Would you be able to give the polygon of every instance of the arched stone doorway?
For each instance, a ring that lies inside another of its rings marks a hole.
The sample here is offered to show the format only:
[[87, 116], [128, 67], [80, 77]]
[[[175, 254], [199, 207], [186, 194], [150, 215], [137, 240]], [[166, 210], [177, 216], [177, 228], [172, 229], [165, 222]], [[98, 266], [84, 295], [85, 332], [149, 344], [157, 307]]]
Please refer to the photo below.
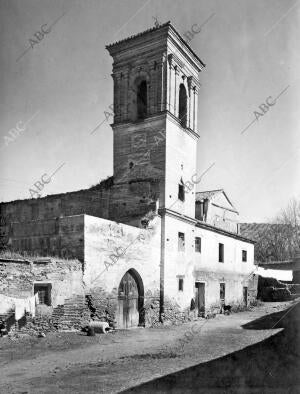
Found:
[[125, 273], [120, 282], [118, 290], [118, 304], [117, 323], [117, 327], [125, 329], [144, 325], [144, 289], [141, 277], [136, 270], [131, 269]]

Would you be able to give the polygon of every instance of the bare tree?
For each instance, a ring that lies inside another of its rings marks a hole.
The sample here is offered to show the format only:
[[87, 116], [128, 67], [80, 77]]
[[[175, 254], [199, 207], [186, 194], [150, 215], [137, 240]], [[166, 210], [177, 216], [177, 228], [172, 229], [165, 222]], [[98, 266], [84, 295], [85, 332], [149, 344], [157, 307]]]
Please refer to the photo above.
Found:
[[283, 208], [275, 218], [273, 222], [272, 228], [273, 232], [273, 244], [274, 256], [276, 260], [285, 260], [290, 259], [294, 257], [296, 252], [300, 247], [300, 202], [296, 198], [292, 198], [289, 202], [285, 208]]
[[289, 202], [286, 208], [282, 209], [278, 215], [276, 219], [277, 223], [288, 225], [291, 230], [291, 234], [290, 235], [292, 239], [290, 240], [295, 243], [294, 247], [298, 247], [299, 249], [300, 241], [300, 230], [299, 232], [300, 224], [300, 201], [295, 198], [294, 198], [289, 201]]
[[252, 224], [246, 224], [241, 227], [243, 233], [256, 241], [255, 248], [255, 260], [263, 262], [268, 261], [282, 261], [292, 259], [300, 248], [300, 201], [293, 198], [289, 202], [285, 208], [281, 209], [276, 217], [268, 223]]

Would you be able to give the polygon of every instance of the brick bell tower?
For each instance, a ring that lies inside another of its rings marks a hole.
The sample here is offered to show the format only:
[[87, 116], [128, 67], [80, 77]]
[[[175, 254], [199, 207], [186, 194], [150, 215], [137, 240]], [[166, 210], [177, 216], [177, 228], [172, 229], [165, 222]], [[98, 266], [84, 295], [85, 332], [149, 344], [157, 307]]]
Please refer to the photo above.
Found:
[[199, 137], [197, 130], [197, 109], [199, 86], [199, 73], [205, 66], [189, 46], [169, 22], [110, 45], [106, 47], [113, 59], [114, 105], [114, 121], [112, 125], [114, 136], [114, 183], [110, 213], [111, 219], [139, 226], [141, 219], [148, 211], [170, 209], [178, 213], [194, 218], [195, 214], [195, 190], [184, 194], [184, 185], [196, 172], [196, 144]]

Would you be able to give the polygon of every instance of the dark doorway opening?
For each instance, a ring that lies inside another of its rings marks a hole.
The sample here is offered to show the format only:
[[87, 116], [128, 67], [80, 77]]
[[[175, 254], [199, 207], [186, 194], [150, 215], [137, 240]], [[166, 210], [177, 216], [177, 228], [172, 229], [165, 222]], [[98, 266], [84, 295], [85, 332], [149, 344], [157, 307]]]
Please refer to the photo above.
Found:
[[198, 311], [198, 316], [203, 316], [205, 313], [205, 283], [196, 282], [195, 285], [196, 291], [195, 300], [195, 304], [196, 308]]
[[50, 283], [44, 284], [34, 284], [34, 294], [38, 293], [39, 304], [42, 305], [52, 306], [51, 305], [51, 290], [52, 286]]
[[220, 301], [221, 307], [225, 305], [225, 283], [220, 283]]
[[243, 287], [243, 297], [244, 305], [247, 306], [248, 304], [248, 287]]

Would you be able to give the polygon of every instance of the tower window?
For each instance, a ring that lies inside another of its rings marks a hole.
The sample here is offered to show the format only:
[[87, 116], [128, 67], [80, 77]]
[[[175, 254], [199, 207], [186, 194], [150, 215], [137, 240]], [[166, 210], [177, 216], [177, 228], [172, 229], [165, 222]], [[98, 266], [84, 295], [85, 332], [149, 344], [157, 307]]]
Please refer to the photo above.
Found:
[[185, 234], [181, 232], [179, 232], [178, 235], [178, 251], [184, 251], [185, 249]]
[[138, 119], [142, 119], [146, 117], [147, 113], [147, 84], [145, 80], [144, 80], [138, 85], [137, 94], [137, 115]]
[[180, 84], [179, 91], [179, 121], [181, 125], [181, 126], [186, 127], [187, 123], [187, 96], [185, 86], [182, 84]]
[[184, 185], [181, 183], [179, 184], [178, 185], [178, 198], [180, 201], [184, 201], [185, 199]]
[[219, 243], [219, 261], [220, 263], [224, 263], [224, 245], [223, 243]]
[[242, 250], [242, 262], [247, 262], [247, 251], [246, 250]]

